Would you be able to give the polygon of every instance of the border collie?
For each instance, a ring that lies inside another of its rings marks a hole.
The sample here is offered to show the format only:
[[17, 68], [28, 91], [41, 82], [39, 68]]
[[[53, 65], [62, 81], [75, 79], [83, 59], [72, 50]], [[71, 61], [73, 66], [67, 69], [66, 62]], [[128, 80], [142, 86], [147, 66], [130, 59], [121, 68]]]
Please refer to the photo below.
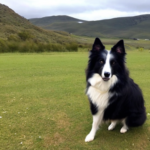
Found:
[[93, 140], [98, 129], [101, 123], [107, 121], [112, 121], [107, 130], [113, 130], [117, 123], [121, 121], [123, 125], [120, 131], [121, 133], [125, 133], [130, 127], [134, 127], [142, 125], [146, 119], [146, 113], [144, 105], [144, 101], [142, 93], [140, 89], [129, 76], [129, 73], [125, 65], [125, 49], [123, 40], [120, 40], [117, 44], [112, 47], [110, 51], [106, 50], [99, 38], [96, 38], [92, 49], [90, 53], [88, 65], [86, 72], [86, 78], [87, 84], [86, 93], [88, 97], [90, 103], [90, 107], [93, 118], [93, 122], [91, 132], [85, 137], [85, 143]]

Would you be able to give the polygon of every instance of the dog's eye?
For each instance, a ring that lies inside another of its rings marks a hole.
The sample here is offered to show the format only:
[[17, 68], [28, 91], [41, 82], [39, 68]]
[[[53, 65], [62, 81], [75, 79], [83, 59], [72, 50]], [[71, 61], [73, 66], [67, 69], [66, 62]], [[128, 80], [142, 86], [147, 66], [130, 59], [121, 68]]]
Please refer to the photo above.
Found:
[[102, 60], [101, 59], [100, 64], [103, 64], [105, 62]]

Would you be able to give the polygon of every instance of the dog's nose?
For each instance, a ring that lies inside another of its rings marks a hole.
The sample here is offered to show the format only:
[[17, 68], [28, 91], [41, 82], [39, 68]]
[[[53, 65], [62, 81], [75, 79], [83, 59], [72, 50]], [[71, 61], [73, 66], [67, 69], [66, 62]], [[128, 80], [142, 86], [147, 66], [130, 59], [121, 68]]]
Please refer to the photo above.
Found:
[[105, 72], [104, 75], [107, 79], [110, 75], [110, 73], [109, 72]]

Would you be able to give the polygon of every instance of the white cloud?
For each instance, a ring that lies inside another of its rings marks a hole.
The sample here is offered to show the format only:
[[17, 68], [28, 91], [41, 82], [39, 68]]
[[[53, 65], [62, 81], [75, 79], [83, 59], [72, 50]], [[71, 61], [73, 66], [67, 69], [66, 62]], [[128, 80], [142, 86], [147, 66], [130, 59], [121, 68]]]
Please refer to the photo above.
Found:
[[103, 19], [109, 19], [122, 16], [126, 16], [133, 15], [126, 12], [121, 12], [116, 10], [106, 9], [104, 10], [98, 10], [85, 13], [73, 14], [71, 15], [73, 16], [80, 19], [87, 20], [97, 20], [98, 18]]
[[[120, 17], [134, 16], [142, 14], [138, 12], [129, 12], [121, 11], [110, 9], [105, 9], [103, 10], [98, 10], [89, 12], [74, 14], [72, 14], [70, 15], [76, 18], [89, 21], [91, 20], [95, 21], [93, 20], [99, 20], [110, 19]], [[148, 14], [148, 12], [143, 12], [143, 14]], [[101, 19], [98, 19], [99, 18]]]
[[48, 16], [59, 15], [66, 15], [75, 17], [80, 19], [87, 20], [98, 20], [111, 18], [127, 16], [132, 16], [149, 13], [150, 15], [150, 10], [149, 8], [150, 4], [150, 0], [138, 0], [134, 1], [128, 0], [123, 1], [117, 0], [71, 0], [73, 1], [67, 0], [53, 0], [55, 1], [49, 0], [28, 0], [24, 1], [18, 0], [1, 0], [0, 4], [1, 3], [2, 3], [8, 6], [12, 9], [17, 13], [26, 18], [36, 18]]

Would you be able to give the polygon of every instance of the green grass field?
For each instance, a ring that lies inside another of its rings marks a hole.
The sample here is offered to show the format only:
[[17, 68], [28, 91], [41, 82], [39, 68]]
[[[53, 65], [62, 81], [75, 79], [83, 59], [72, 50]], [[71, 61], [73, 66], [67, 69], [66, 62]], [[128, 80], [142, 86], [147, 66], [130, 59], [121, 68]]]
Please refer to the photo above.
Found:
[[85, 89], [86, 85], [85, 80], [85, 75], [84, 71], [86, 67], [88, 59], [88, 52], [60, 53], [20, 54], [18, 53], [0, 54], [0, 150], [23, 150], [27, 149], [32, 150], [51, 150], [55, 149], [64, 150], [98, 150], [96, 149], [105, 150], [150, 150], [150, 76], [150, 55], [149, 51], [145, 51], [141, 52], [137, 51], [129, 51], [127, 57], [127, 65], [130, 71], [131, 76], [139, 85], [143, 91], [147, 113], [147, 121], [142, 127], [132, 128], [125, 134], [120, 134], [120, 125], [118, 125], [114, 131], [107, 131], [108, 124], [104, 124], [97, 133], [94, 141], [89, 143], [84, 142], [85, 137], [91, 129], [92, 119], [90, 112], [88, 100], [85, 94]]

